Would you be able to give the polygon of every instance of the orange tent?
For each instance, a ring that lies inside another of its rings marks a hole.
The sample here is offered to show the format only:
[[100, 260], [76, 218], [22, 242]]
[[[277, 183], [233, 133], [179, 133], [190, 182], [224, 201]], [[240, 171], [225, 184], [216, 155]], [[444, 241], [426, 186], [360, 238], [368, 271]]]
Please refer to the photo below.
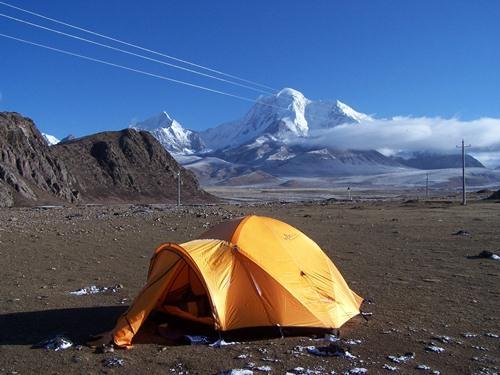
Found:
[[130, 347], [133, 338], [152, 310], [159, 310], [188, 319], [213, 325], [215, 329], [223, 331], [241, 328], [273, 326], [298, 327], [338, 328], [349, 319], [358, 314], [362, 299], [350, 289], [338, 270], [317, 244], [297, 229], [283, 222], [271, 218], [256, 216], [246, 216], [215, 226], [195, 240], [181, 244], [167, 243], [157, 248], [150, 264], [147, 283], [126, 313], [119, 318], [113, 333], [114, 344], [123, 347]]

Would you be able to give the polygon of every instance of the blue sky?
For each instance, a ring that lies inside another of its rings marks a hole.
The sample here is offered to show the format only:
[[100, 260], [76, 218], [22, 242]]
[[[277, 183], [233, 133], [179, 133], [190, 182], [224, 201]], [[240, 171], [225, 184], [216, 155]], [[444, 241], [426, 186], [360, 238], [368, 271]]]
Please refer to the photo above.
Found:
[[[487, 117], [500, 118], [500, 1], [427, 0], [415, 1], [297, 1], [225, 1], [104, 1], [84, 0], [62, 1], [8, 0], [12, 4], [109, 35], [278, 88], [293, 87], [312, 99], [340, 99], [360, 111], [381, 117], [402, 116], [456, 117], [465, 120]], [[32, 118], [43, 131], [61, 137], [71, 132], [78, 136], [99, 131], [125, 128], [133, 119], [144, 119], [163, 110], [168, 111], [185, 126], [194, 129], [204, 129], [242, 116], [252, 104], [43, 50], [0, 37], [0, 110], [18, 111]], [[31, 28], [0, 17], [0, 32], [158, 74], [165, 75], [245, 96], [256, 97], [254, 92], [226, 85], [163, 66]], [[75, 32], [0, 5], [0, 12], [73, 33]]]

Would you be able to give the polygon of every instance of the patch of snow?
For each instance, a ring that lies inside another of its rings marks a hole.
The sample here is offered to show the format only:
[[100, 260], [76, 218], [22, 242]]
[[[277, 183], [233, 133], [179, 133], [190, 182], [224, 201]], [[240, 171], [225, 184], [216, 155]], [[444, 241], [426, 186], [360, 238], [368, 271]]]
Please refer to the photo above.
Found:
[[102, 360], [103, 365], [106, 367], [123, 367], [125, 363], [124, 359], [113, 357], [109, 358], [106, 358]]
[[360, 368], [356, 367], [348, 370], [343, 373], [345, 375], [350, 375], [367, 374], [368, 372], [369, 371], [365, 368]]
[[436, 353], [442, 353], [446, 350], [444, 348], [434, 345], [430, 345], [426, 347], [425, 350], [428, 351]]
[[58, 335], [57, 336], [34, 345], [33, 347], [36, 348], [43, 348], [47, 350], [57, 351], [64, 350], [65, 350], [73, 346], [73, 342], [64, 336]]
[[341, 340], [336, 336], [337, 335], [332, 334], [325, 334], [324, 339], [325, 340], [331, 342], [337, 342]]
[[362, 343], [362, 340], [356, 339], [347, 339], [349, 340], [344, 340], [345, 343], [349, 345], [358, 345]]
[[437, 336], [433, 338], [437, 340], [438, 340], [443, 343], [446, 344], [450, 343], [454, 341], [451, 337], [444, 335], [440, 336]]
[[488, 348], [482, 346], [474, 345], [473, 344], [472, 348], [477, 350], [484, 351], [488, 351]]
[[463, 333], [462, 336], [466, 338], [474, 338], [478, 336], [477, 334], [473, 333], [466, 332], [468, 333]]
[[307, 348], [307, 352], [314, 355], [319, 356], [332, 356], [345, 358], [351, 360], [358, 358], [352, 354], [348, 351], [340, 348], [334, 347], [328, 347], [318, 348], [314, 346], [311, 346]]
[[423, 364], [417, 364], [419, 365], [415, 366], [415, 369], [424, 371], [428, 371], [431, 370], [431, 367], [427, 365]]
[[195, 345], [203, 345], [210, 344], [210, 342], [209, 338], [205, 336], [189, 335], [185, 335], [184, 337], [188, 340], [190, 344]]
[[60, 141], [59, 139], [54, 136], [44, 133], [42, 133], [42, 135], [45, 140], [49, 146], [51, 146], [59, 143]]
[[391, 371], [393, 372], [398, 371], [398, 367], [389, 365], [388, 364], [384, 364], [382, 368], [386, 370]]
[[252, 371], [248, 369], [230, 369], [232, 370], [222, 371], [224, 372], [219, 372], [218, 375], [253, 375], [253, 371]]
[[233, 345], [239, 344], [239, 342], [227, 342], [223, 339], [220, 339], [215, 342], [209, 345], [211, 347], [218, 348]]
[[386, 358], [395, 363], [402, 363], [406, 362], [415, 358], [415, 354], [410, 352], [408, 352], [403, 355], [399, 356], [390, 355], [386, 357]]
[[262, 365], [262, 366], [255, 367], [254, 369], [258, 371], [267, 373], [272, 371], [272, 368], [271, 367], [266, 365]]
[[111, 293], [115, 293], [122, 288], [122, 285], [117, 285], [109, 287], [100, 287], [93, 285], [88, 287], [82, 288], [78, 290], [69, 292], [69, 294], [79, 296], [95, 294], [102, 293], [110, 292]]
[[265, 362], [274, 362], [272, 363], [280, 362], [280, 360], [275, 358], [265, 357], [260, 359]]
[[271, 155], [266, 159], [269, 160], [273, 160], [282, 161], [294, 158], [297, 155], [294, 153], [289, 151], [286, 147], [282, 146], [281, 146], [277, 152]]

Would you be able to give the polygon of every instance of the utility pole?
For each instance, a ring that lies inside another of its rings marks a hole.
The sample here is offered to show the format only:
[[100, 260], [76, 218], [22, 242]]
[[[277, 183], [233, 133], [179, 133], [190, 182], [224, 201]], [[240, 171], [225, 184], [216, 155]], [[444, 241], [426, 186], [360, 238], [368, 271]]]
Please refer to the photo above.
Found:
[[181, 204], [181, 184], [180, 169], [177, 173], [177, 206], [180, 206]]
[[465, 169], [465, 148], [468, 148], [472, 146], [470, 144], [466, 146], [463, 138], [462, 141], [461, 146], [456, 146], [457, 148], [461, 147], [462, 151], [462, 205], [466, 206], [466, 188]]
[[426, 173], [426, 199], [428, 199], [429, 195], [429, 173]]

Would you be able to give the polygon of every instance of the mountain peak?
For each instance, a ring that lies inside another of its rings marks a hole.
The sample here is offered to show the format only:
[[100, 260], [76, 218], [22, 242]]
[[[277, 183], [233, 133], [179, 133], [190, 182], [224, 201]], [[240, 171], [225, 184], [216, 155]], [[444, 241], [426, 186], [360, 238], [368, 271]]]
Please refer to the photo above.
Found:
[[371, 118], [368, 115], [358, 112], [351, 107], [344, 103], [339, 100], [336, 100], [336, 105], [337, 107], [342, 113], [351, 118], [356, 122], [360, 122], [362, 120], [368, 120]]
[[263, 135], [267, 134], [281, 141], [285, 142], [296, 137], [307, 137], [311, 130], [330, 128], [340, 125], [358, 123], [371, 117], [356, 111], [344, 103], [338, 101], [334, 102], [330, 101], [312, 100], [307, 99], [301, 92], [292, 88], [284, 88], [274, 95], [260, 97], [259, 101], [252, 107], [242, 119], [221, 125], [215, 128], [208, 129], [201, 133], [202, 138], [211, 149], [218, 149], [237, 146], [254, 140]]
[[139, 122], [134, 123], [129, 126], [130, 127], [149, 131], [160, 128], [166, 128], [170, 127], [175, 120], [165, 111], [163, 111], [158, 114], [146, 120]]
[[43, 133], [42, 134], [42, 135], [45, 140], [49, 146], [50, 146], [54, 145], [60, 142], [60, 140], [54, 136], [49, 134]]
[[205, 150], [205, 145], [197, 133], [185, 128], [165, 111], [163, 111], [157, 115], [145, 120], [141, 122], [138, 122], [130, 126], [135, 129], [145, 130], [151, 133], [162, 145], [165, 149], [175, 155], [180, 154], [191, 154], [195, 152], [200, 152]]
[[167, 122], [173, 123], [174, 119], [165, 111], [162, 111], [162, 113], [160, 113], [159, 117], [163, 119]]
[[306, 97], [299, 91], [291, 88], [283, 88], [283, 89], [279, 91], [276, 95], [278, 97], [290, 97], [301, 98], [301, 99]]

